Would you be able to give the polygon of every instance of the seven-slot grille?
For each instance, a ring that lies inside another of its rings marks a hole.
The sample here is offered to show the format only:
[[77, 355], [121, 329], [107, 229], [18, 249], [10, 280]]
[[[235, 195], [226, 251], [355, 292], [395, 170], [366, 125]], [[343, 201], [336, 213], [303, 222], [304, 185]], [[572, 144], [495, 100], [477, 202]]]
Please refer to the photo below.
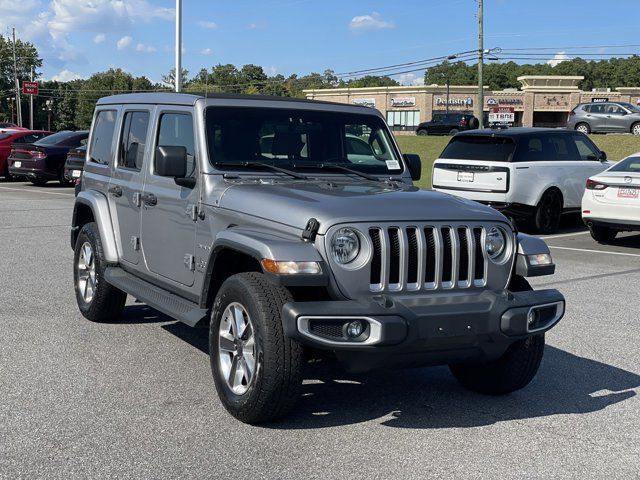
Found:
[[370, 290], [375, 292], [388, 291], [410, 291], [481, 287], [486, 285], [487, 259], [483, 246], [485, 228], [480, 226], [451, 225], [453, 226], [420, 226], [369, 228], [369, 234], [372, 245], [372, 259], [370, 265]]

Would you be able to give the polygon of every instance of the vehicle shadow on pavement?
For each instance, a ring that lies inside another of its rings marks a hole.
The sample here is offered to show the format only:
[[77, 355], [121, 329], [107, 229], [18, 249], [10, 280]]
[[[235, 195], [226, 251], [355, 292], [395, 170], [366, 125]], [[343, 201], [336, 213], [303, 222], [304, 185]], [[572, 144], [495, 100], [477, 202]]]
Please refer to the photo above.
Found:
[[110, 322], [116, 324], [143, 324], [152, 323], [175, 322], [175, 320], [152, 308], [144, 304], [137, 304], [125, 306], [118, 320]]
[[[378, 419], [382, 425], [398, 428], [436, 429], [443, 428], [467, 428], [491, 425], [499, 422], [564, 414], [582, 414], [597, 411], [636, 396], [635, 389], [640, 388], [640, 375], [597, 361], [577, 356], [563, 350], [547, 345], [544, 358], [537, 376], [529, 386], [508, 396], [489, 396], [473, 393], [460, 386], [446, 367], [394, 370], [357, 375], [344, 372], [336, 361], [327, 360], [311, 363], [305, 368], [301, 397], [295, 410], [284, 420], [261, 426], [274, 429], [312, 429], [354, 424]], [[167, 331], [208, 355], [208, 330], [203, 328], [192, 328], [177, 322], [161, 326]]]
[[309, 369], [297, 409], [284, 421], [264, 426], [277, 429], [302, 429], [321, 428], [352, 424], [379, 419], [382, 425], [398, 428], [422, 429], [467, 428], [491, 425], [499, 422], [564, 414], [580, 414], [594, 412], [636, 396], [634, 389], [640, 387], [640, 376], [610, 365], [574, 355], [554, 347], [547, 346], [542, 366], [536, 378], [527, 388], [506, 396], [487, 396], [467, 391], [458, 384], [446, 367], [381, 372], [367, 375], [349, 375], [329, 366]]

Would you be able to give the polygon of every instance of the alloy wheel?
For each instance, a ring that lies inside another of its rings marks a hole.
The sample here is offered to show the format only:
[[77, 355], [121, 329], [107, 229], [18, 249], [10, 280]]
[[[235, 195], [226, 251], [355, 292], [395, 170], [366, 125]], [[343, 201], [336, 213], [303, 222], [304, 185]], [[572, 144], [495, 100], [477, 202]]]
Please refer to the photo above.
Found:
[[577, 131], [578, 131], [586, 135], [587, 134], [589, 133], [589, 129], [586, 124], [582, 124], [577, 127]]
[[78, 290], [82, 296], [83, 300], [88, 304], [92, 301], [96, 288], [96, 277], [95, 258], [91, 244], [89, 242], [85, 242], [81, 248], [77, 268], [78, 268], [77, 283]]
[[256, 361], [254, 329], [247, 311], [240, 303], [234, 302], [226, 307], [220, 322], [218, 347], [219, 363], [222, 375], [229, 389], [236, 395], [242, 395], [247, 392], [255, 375]]
[[638, 123], [634, 125], [632, 129], [632, 133], [635, 135], [640, 135], [640, 123]]

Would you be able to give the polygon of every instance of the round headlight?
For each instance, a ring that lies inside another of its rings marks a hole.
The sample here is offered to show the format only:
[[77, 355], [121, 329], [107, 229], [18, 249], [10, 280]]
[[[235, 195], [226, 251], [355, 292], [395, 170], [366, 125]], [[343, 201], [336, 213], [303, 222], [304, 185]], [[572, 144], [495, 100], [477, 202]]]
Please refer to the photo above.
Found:
[[485, 242], [485, 250], [488, 255], [492, 260], [496, 260], [504, 251], [506, 247], [506, 239], [505, 235], [502, 230], [495, 227], [493, 227], [487, 231]]
[[332, 256], [336, 262], [343, 265], [352, 262], [357, 256], [360, 250], [360, 241], [356, 232], [350, 228], [341, 228], [333, 234], [330, 246]]

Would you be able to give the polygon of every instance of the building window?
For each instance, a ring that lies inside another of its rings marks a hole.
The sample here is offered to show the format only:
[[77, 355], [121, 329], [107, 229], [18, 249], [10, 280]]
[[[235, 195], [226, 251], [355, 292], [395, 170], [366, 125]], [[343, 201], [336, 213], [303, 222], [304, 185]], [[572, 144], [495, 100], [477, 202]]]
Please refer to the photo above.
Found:
[[420, 122], [420, 110], [404, 110], [400, 111], [387, 111], [387, 123], [392, 130], [411, 130], [418, 126]]

